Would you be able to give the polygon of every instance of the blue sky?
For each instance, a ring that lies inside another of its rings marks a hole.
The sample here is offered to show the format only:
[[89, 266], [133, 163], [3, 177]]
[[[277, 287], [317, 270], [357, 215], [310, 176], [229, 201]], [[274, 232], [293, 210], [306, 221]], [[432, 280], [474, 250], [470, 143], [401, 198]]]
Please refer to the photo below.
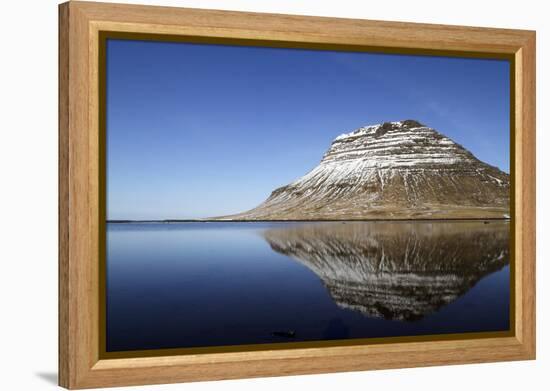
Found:
[[107, 40], [107, 213], [109, 219], [150, 219], [206, 217], [239, 212], [252, 208], [264, 200], [272, 190], [301, 176], [316, 166], [335, 136], [365, 125], [407, 119], [415, 119], [442, 132], [474, 153], [480, 159], [509, 173], [509, 65], [508, 61], [289, 49], [117, 40]]

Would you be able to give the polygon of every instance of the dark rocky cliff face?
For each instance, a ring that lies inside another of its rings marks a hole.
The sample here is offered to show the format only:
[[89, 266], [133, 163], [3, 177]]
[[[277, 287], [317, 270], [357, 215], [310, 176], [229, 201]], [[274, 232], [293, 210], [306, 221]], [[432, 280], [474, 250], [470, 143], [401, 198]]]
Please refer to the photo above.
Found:
[[273, 191], [267, 200], [253, 210], [222, 218], [227, 219], [260, 220], [335, 219], [349, 220], [356, 219], [449, 218], [500, 218], [509, 216], [509, 175], [494, 167], [482, 162], [460, 145], [438, 132], [413, 120], [407, 120], [363, 127], [335, 138], [318, 166], [304, 176], [289, 184]]
[[481, 222], [402, 222], [398, 223], [378, 222], [364, 223], [358, 222], [342, 223], [332, 222], [304, 224], [296, 226], [266, 230], [263, 234], [272, 249], [296, 260], [311, 270], [320, 278], [335, 302], [341, 307], [357, 311], [369, 316], [406, 321], [413, 321], [435, 312], [467, 292], [483, 277], [504, 267], [509, 261], [509, 222], [502, 221], [485, 224]]

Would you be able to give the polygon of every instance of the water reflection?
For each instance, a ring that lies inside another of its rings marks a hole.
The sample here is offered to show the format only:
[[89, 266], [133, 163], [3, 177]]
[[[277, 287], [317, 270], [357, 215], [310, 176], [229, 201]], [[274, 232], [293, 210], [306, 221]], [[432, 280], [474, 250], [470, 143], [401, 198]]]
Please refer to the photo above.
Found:
[[[439, 310], [467, 292], [483, 277], [504, 267], [509, 260], [509, 224], [505, 222], [378, 222], [365, 224], [360, 222], [326, 223], [285, 226], [265, 230], [261, 233], [273, 250], [297, 260], [312, 271], [322, 280], [330, 295], [339, 307], [358, 311], [367, 316], [392, 320], [415, 321]], [[343, 334], [342, 326], [335, 320], [331, 327]]]
[[107, 234], [106, 295], [107, 351], [115, 351], [288, 342], [442, 334], [508, 330], [510, 317], [510, 278], [508, 262], [508, 223], [495, 221], [488, 224], [481, 222], [427, 222], [300, 223], [296, 222], [218, 223], [157, 223], [109, 224]]

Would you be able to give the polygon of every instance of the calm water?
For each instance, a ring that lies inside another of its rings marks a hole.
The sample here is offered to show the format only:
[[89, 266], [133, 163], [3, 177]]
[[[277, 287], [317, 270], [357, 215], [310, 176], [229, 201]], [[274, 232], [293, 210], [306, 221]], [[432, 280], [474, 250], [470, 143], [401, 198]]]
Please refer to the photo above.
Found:
[[509, 224], [505, 222], [412, 222], [226, 223], [177, 223], [107, 224], [107, 351], [248, 344], [264, 343], [506, 330], [509, 326]]

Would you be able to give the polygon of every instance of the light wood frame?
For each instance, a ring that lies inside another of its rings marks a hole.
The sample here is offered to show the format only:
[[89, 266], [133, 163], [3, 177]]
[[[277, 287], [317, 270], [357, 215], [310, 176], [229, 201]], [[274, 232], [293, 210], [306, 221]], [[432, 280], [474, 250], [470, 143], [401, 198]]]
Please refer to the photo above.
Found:
[[[70, 389], [301, 374], [529, 359], [535, 359], [535, 32], [531, 31], [281, 15], [71, 1], [59, 7], [59, 384]], [[99, 36], [102, 31], [163, 34], [167, 35], [284, 43], [296, 46], [320, 45], [363, 48], [401, 53], [451, 53], [478, 56], [508, 55], [515, 64], [512, 79], [512, 127], [513, 211], [514, 230], [512, 234], [513, 274], [512, 288], [513, 329], [509, 336], [423, 341], [404, 341], [370, 344], [282, 349], [205, 353], [165, 356], [104, 359], [100, 357], [99, 306], [100, 253], [101, 201], [99, 196], [102, 186], [99, 179], [105, 163], [100, 161], [99, 62]]]

